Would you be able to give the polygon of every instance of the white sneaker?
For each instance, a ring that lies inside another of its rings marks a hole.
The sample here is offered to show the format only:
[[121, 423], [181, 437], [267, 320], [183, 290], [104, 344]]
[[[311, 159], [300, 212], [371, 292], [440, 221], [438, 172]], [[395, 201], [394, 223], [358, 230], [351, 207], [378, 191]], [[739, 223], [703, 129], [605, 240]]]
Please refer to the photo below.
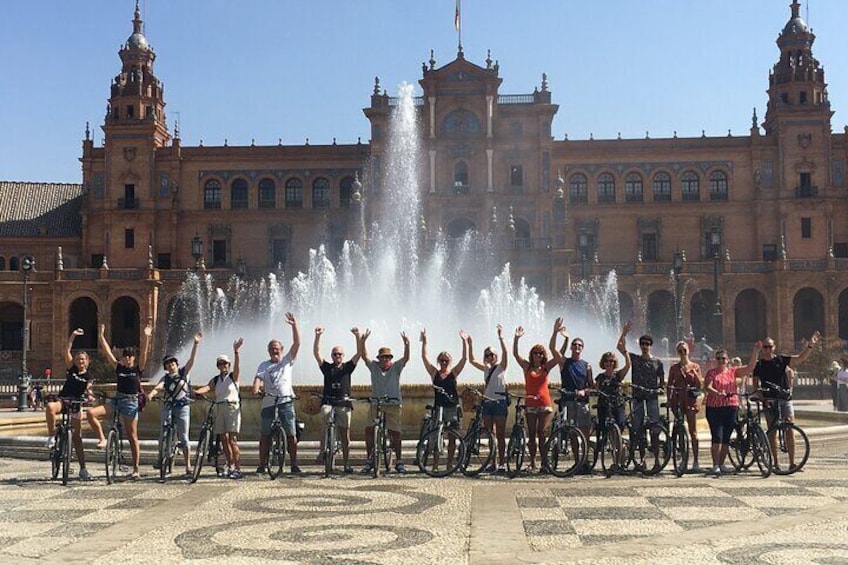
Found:
[[81, 468], [79, 472], [79, 476], [80, 480], [84, 481], [88, 481], [92, 480], [92, 478], [90, 474], [86, 468]]
[[56, 437], [52, 436], [45, 441], [45, 447], [48, 449], [52, 449], [55, 445], [55, 438]]
[[735, 468], [729, 467], [725, 465], [721, 465], [720, 468], [722, 474], [731, 474], [735, 472]]

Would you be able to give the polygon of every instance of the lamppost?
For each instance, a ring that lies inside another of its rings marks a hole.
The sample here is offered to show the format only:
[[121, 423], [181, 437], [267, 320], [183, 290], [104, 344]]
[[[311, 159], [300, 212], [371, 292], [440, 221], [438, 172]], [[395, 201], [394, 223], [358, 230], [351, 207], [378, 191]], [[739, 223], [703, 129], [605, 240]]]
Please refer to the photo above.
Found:
[[237, 261], [236, 268], [236, 276], [241, 280], [245, 279], [246, 273], [246, 264], [245, 260], [240, 256]]
[[586, 232], [581, 231], [578, 235], [578, 247], [581, 254], [581, 277], [583, 280], [587, 279], [588, 271], [588, 256], [589, 238]]
[[29, 305], [28, 290], [28, 283], [29, 277], [35, 266], [35, 259], [31, 256], [24, 256], [21, 262], [21, 269], [23, 276], [23, 317], [22, 340], [22, 358], [21, 375], [18, 388], [18, 411], [25, 411], [28, 407], [27, 397], [28, 393], [29, 375], [27, 363], [27, 350], [29, 342], [29, 328], [28, 309]]
[[674, 252], [672, 266], [672, 273], [675, 285], [675, 321], [676, 341], [682, 340], [682, 314], [683, 306], [682, 302], [680, 276], [684, 264], [683, 255], [679, 250]]
[[717, 331], [716, 335], [717, 343], [723, 342], [723, 314], [720, 299], [718, 279], [720, 258], [721, 236], [718, 231], [712, 231], [710, 239], [712, 256], [713, 260], [714, 272], [713, 288], [715, 296], [715, 306], [713, 314], [716, 322]]
[[198, 233], [196, 232], [195, 236], [191, 239], [191, 254], [195, 262], [194, 267], [195, 273], [198, 270], [200, 261], [203, 256], [203, 242]]

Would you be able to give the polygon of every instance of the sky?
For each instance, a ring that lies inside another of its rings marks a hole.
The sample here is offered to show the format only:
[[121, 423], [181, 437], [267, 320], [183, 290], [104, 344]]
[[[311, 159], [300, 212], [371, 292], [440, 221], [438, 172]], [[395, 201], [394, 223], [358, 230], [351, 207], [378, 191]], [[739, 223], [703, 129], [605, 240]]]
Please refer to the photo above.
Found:
[[[769, 71], [778, 58], [777, 35], [790, 17], [789, 0], [463, 0], [462, 5], [462, 40], [466, 59], [484, 67], [488, 49], [500, 66], [501, 94], [531, 93], [546, 72], [553, 102], [560, 107], [552, 126], [555, 139], [626, 138], [698, 136], [748, 135], [753, 108], [764, 118]], [[369, 126], [361, 109], [369, 105], [375, 75], [392, 96], [403, 82], [417, 82], [433, 48], [438, 67], [456, 58], [455, 0], [308, 0], [140, 0], [146, 36], [156, 53], [155, 73], [164, 84], [168, 124], [171, 130], [178, 113], [183, 145], [251, 145], [301, 144], [355, 143], [369, 140]], [[120, 69], [119, 49], [131, 32], [135, 0], [4, 0], [0, 26], [0, 181], [81, 182], [79, 158], [87, 120], [96, 144], [100, 144], [110, 82]], [[825, 68], [836, 131], [841, 132], [848, 121], [848, 45], [848, 0], [812, 0], [802, 3], [801, 13], [818, 37], [812, 51]]]

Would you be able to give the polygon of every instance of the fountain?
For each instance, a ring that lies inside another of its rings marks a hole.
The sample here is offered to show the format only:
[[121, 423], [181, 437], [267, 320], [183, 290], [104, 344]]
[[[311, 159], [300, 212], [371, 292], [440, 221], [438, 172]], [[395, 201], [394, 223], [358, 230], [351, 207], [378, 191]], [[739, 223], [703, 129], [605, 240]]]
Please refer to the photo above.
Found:
[[[476, 356], [481, 359], [484, 345], [496, 343], [495, 325], [502, 324], [509, 349], [515, 327], [522, 324], [527, 332], [520, 345], [524, 356], [534, 342], [548, 343], [554, 316], [563, 315], [572, 336], [580, 335], [586, 342], [586, 358], [594, 364], [602, 351], [614, 348], [619, 326], [615, 272], [603, 278], [582, 283], [558, 303], [556, 311], [546, 312], [546, 305], [524, 280], [515, 281], [509, 265], [496, 265], [491, 240], [470, 233], [456, 241], [440, 237], [434, 245], [427, 245], [423, 237], [418, 167], [421, 154], [412, 85], [403, 85], [391, 121], [390, 134], [379, 198], [362, 198], [361, 206], [377, 206], [376, 222], [367, 230], [367, 239], [345, 242], [339, 261], [332, 262], [323, 246], [310, 250], [308, 269], [288, 279], [284, 273], [270, 273], [258, 281], [245, 281], [235, 276], [225, 281], [214, 281], [210, 275], [189, 274], [169, 317], [166, 342], [168, 352], [177, 351], [180, 362], [186, 362], [190, 338], [198, 329], [206, 334], [193, 371], [195, 383], [215, 373], [214, 359], [218, 354], [230, 352], [234, 338], [245, 337], [241, 358], [243, 381], [248, 384], [258, 363], [266, 357], [266, 343], [273, 338], [281, 339], [287, 350], [291, 343], [291, 331], [284, 321], [284, 312], [293, 311], [300, 322], [301, 348], [295, 368], [294, 384], [319, 384], [323, 380], [311, 353], [315, 325], [325, 326], [321, 352], [326, 356], [334, 344], [341, 344], [350, 356], [356, 347], [349, 329], [355, 326], [372, 330], [367, 349], [373, 357], [380, 346], [392, 346], [397, 359], [402, 353], [401, 331], [405, 331], [411, 339], [411, 362], [404, 374], [404, 383], [429, 383], [420, 361], [419, 331], [426, 326], [432, 353], [444, 349], [457, 358], [462, 351], [458, 331], [463, 328], [474, 337]], [[369, 384], [368, 372], [361, 363], [353, 377], [354, 384]], [[512, 362], [508, 373], [511, 381], [523, 380], [516, 363]], [[462, 375], [460, 380], [480, 380], [473, 368]]]

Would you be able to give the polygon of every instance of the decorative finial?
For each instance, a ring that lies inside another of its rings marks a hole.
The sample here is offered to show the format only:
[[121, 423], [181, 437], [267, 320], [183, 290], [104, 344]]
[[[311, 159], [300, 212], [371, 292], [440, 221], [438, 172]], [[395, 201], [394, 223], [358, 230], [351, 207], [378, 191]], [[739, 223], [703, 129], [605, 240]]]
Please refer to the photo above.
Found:
[[491, 223], [494, 227], [497, 223], [497, 207], [493, 205], [492, 209], [491, 218]]
[[784, 234], [781, 234], [780, 241], [780, 256], [781, 260], [786, 260], [787, 258], [786, 242]]
[[228, 147], [228, 140], [226, 137], [224, 140], [224, 147]]
[[513, 235], [516, 230], [516, 225], [513, 212], [513, 208], [514, 207], [510, 206], [508, 219], [507, 222], [507, 228]]
[[252, 147], [255, 146], [255, 138], [252, 138], [251, 141], [251, 145]]
[[308, 137], [307, 137], [305, 141], [305, 145], [308, 146], [310, 145], [310, 141]]
[[62, 247], [58, 245], [57, 252], [56, 268], [59, 272], [60, 271], [64, 270], [63, 257]]
[[621, 140], [622, 139], [621, 132], [618, 132], [617, 137], [618, 140]]
[[419, 230], [423, 236], [427, 231], [427, 226], [425, 218], [423, 214], [420, 215], [419, 224]]
[[547, 74], [543, 72], [542, 75], [541, 91], [543, 92], [547, 92], [548, 91], [548, 87]]
[[148, 254], [147, 261], [148, 269], [151, 270], [154, 268], [152, 245], [148, 245]]
[[725, 260], [726, 262], [730, 262], [731, 260], [731, 255], [729, 249], [730, 248], [725, 248]]
[[732, 137], [731, 129], [728, 129], [727, 137]]
[[674, 130], [673, 134], [673, 138], [675, 138], [675, 140], [678, 136], [677, 130]]
[[758, 127], [757, 122], [758, 121], [756, 107], [753, 108], [752, 121], [752, 128], [754, 128], [754, 129]]
[[643, 262], [643, 258], [642, 251], [640, 248], [637, 252], [636, 260], [638, 264]]
[[681, 258], [683, 262], [685, 262], [687, 261], [686, 252], [684, 248], [682, 251], [681, 249]]
[[555, 181], [556, 186], [555, 197], [558, 200], [564, 200], [564, 186], [565, 182], [562, 176], [560, 168], [557, 171], [557, 177]]
[[594, 253], [593, 258], [593, 262], [597, 264], [598, 262], [599, 264], [599, 258], [597, 250]]
[[374, 96], [378, 96], [380, 93], [380, 81], [379, 76], [375, 76], [375, 79], [373, 93]]
[[282, 146], [282, 139], [280, 138], [278, 138], [278, 146]]
[[591, 131], [590, 134], [589, 140], [592, 141], [594, 140], [593, 135], [593, 134]]
[[204, 146], [203, 144], [203, 140], [202, 137], [199, 141], [199, 147], [203, 147]]
[[828, 258], [831, 259], [835, 258], [835, 255], [833, 246], [832, 244], [828, 247], [827, 254]]
[[706, 137], [705, 132], [706, 131], [702, 129], [702, 133], [701, 137], [704, 138]]
[[355, 174], [355, 179], [352, 186], [353, 192], [351, 195], [351, 200], [356, 203], [361, 202], [362, 198], [362, 184], [359, 178], [358, 171]]
[[491, 69], [492, 67], [491, 50], [487, 50], [487, 57], [485, 61], [486, 63], [486, 67], [487, 69]]
[[333, 137], [332, 145], [337, 145], [337, 142], [336, 137]]
[[434, 57], [434, 51], [432, 48], [430, 51], [429, 67], [431, 71], [435, 69], [436, 61]]
[[645, 139], [650, 139], [649, 131], [646, 130]]
[[103, 257], [102, 261], [101, 268], [102, 269], [108, 270], [109, 268], [106, 254], [104, 254]]
[[89, 141], [90, 139], [90, 125], [88, 121], [86, 121], [85, 134], [85, 141]]

